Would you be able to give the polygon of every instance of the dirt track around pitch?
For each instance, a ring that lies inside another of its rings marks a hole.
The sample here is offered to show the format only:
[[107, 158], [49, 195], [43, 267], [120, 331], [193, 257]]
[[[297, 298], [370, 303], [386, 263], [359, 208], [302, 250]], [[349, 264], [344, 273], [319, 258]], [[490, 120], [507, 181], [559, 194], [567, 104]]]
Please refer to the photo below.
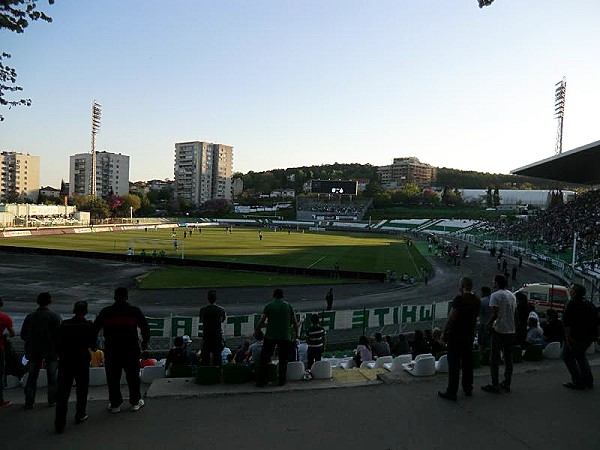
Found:
[[[161, 270], [149, 265], [112, 261], [28, 254], [17, 254], [0, 252], [0, 276], [3, 281], [0, 293], [5, 303], [4, 312], [22, 315], [35, 309], [35, 298], [39, 292], [48, 291], [53, 295], [53, 309], [62, 314], [70, 314], [73, 303], [78, 300], [87, 300], [90, 305], [90, 313], [94, 314], [112, 301], [114, 287], [123, 286], [130, 288], [130, 301], [143, 309], [146, 315], [156, 317], [167, 316], [171, 314], [195, 315], [205, 302], [206, 288], [141, 290], [137, 288], [135, 278], [150, 270]], [[468, 258], [461, 260], [460, 266], [448, 265], [445, 259], [426, 255], [436, 269], [436, 275], [427, 285], [419, 284], [412, 286], [381, 283], [342, 285], [333, 280], [330, 285], [308, 286], [284, 286], [285, 297], [298, 311], [317, 310], [325, 307], [325, 293], [333, 286], [335, 296], [334, 309], [355, 309], [365, 307], [396, 305], [402, 303], [419, 304], [446, 301], [454, 297], [458, 280], [463, 276], [471, 276], [477, 289], [483, 285], [491, 285], [491, 280], [497, 271], [496, 260], [483, 250], [471, 246]], [[230, 315], [257, 313], [270, 298], [273, 287], [258, 287], [244, 288], [218, 288], [218, 300]], [[558, 278], [535, 267], [526, 265], [518, 270], [517, 285], [527, 282], [561, 282]], [[508, 257], [509, 270], [517, 261]]]

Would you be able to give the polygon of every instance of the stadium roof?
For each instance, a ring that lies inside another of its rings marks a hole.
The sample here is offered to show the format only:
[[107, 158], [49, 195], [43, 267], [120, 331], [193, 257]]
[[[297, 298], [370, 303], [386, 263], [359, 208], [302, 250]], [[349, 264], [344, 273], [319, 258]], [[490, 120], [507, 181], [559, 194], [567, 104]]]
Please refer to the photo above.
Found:
[[512, 174], [539, 178], [577, 184], [596, 185], [600, 185], [600, 140], [557, 155], [556, 155], [511, 171]]

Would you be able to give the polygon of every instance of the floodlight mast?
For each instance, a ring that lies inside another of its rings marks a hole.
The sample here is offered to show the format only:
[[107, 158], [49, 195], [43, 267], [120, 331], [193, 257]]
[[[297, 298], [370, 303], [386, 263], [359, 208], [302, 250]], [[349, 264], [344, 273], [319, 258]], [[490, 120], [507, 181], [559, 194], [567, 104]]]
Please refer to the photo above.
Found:
[[562, 154], [562, 146], [563, 126], [565, 105], [566, 89], [566, 76], [561, 81], [555, 84], [555, 101], [554, 116], [558, 121], [555, 149], [555, 154]]
[[90, 194], [92, 197], [96, 197], [97, 182], [96, 175], [96, 134], [100, 131], [101, 115], [101, 105], [94, 100], [92, 104], [92, 128], [91, 151], [91, 179]]

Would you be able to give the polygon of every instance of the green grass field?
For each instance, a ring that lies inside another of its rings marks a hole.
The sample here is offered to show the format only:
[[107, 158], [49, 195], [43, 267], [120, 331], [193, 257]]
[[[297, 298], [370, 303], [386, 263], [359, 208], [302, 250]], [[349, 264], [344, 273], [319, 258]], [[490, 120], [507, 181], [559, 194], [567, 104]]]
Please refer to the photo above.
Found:
[[[399, 277], [405, 272], [418, 278], [419, 267], [427, 267], [431, 274], [430, 265], [414, 247], [408, 248], [401, 238], [389, 235], [374, 235], [343, 233], [326, 233], [274, 231], [267, 229], [262, 230], [263, 239], [259, 240], [259, 229], [235, 228], [229, 234], [224, 228], [204, 228], [201, 234], [197, 231], [183, 239], [183, 229], [177, 229], [178, 249], [174, 248], [170, 229], [139, 231], [111, 232], [11, 238], [0, 239], [0, 245], [15, 245], [25, 247], [51, 248], [125, 254], [130, 246], [138, 256], [143, 249], [149, 260], [153, 251], [164, 251], [168, 257], [271, 265], [275, 266], [326, 269], [331, 271], [337, 262], [342, 270], [369, 272], [384, 272], [395, 269]], [[210, 281], [210, 275], [205, 277], [198, 272], [192, 277], [184, 270], [211, 271], [206, 269], [195, 269], [171, 268], [148, 276], [142, 283], [142, 287], [159, 286], [163, 287], [184, 286], [196, 286], [202, 277]], [[274, 275], [250, 274], [243, 285], [270, 285], [269, 278]], [[288, 276], [291, 280], [287, 280], [282, 276], [275, 284], [288, 284], [299, 277]], [[306, 279], [292, 284], [316, 284], [316, 279]], [[194, 284], [189, 278], [199, 279]], [[235, 276], [241, 279], [240, 272]], [[252, 283], [252, 276], [257, 280]]]

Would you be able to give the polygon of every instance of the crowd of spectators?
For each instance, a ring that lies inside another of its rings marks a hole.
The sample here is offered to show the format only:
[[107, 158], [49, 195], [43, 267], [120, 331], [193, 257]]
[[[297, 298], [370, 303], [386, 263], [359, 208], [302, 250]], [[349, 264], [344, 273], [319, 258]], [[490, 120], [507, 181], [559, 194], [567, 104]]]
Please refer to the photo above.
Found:
[[522, 241], [530, 247], [534, 247], [539, 244], [548, 246], [553, 250], [559, 252], [564, 251], [572, 247], [574, 234], [576, 231], [578, 237], [577, 246], [579, 253], [583, 255], [591, 255], [593, 248], [597, 244], [600, 233], [600, 190], [592, 190], [576, 195], [573, 199], [566, 203], [552, 201], [548, 209], [529, 214], [526, 219], [511, 221], [499, 221], [495, 226], [495, 232], [508, 239], [516, 241]]
[[363, 217], [371, 202], [363, 200], [354, 200], [348, 201], [316, 199], [310, 198], [297, 198], [297, 210], [302, 211], [309, 211], [316, 215], [343, 216], [355, 216], [359, 219]]

